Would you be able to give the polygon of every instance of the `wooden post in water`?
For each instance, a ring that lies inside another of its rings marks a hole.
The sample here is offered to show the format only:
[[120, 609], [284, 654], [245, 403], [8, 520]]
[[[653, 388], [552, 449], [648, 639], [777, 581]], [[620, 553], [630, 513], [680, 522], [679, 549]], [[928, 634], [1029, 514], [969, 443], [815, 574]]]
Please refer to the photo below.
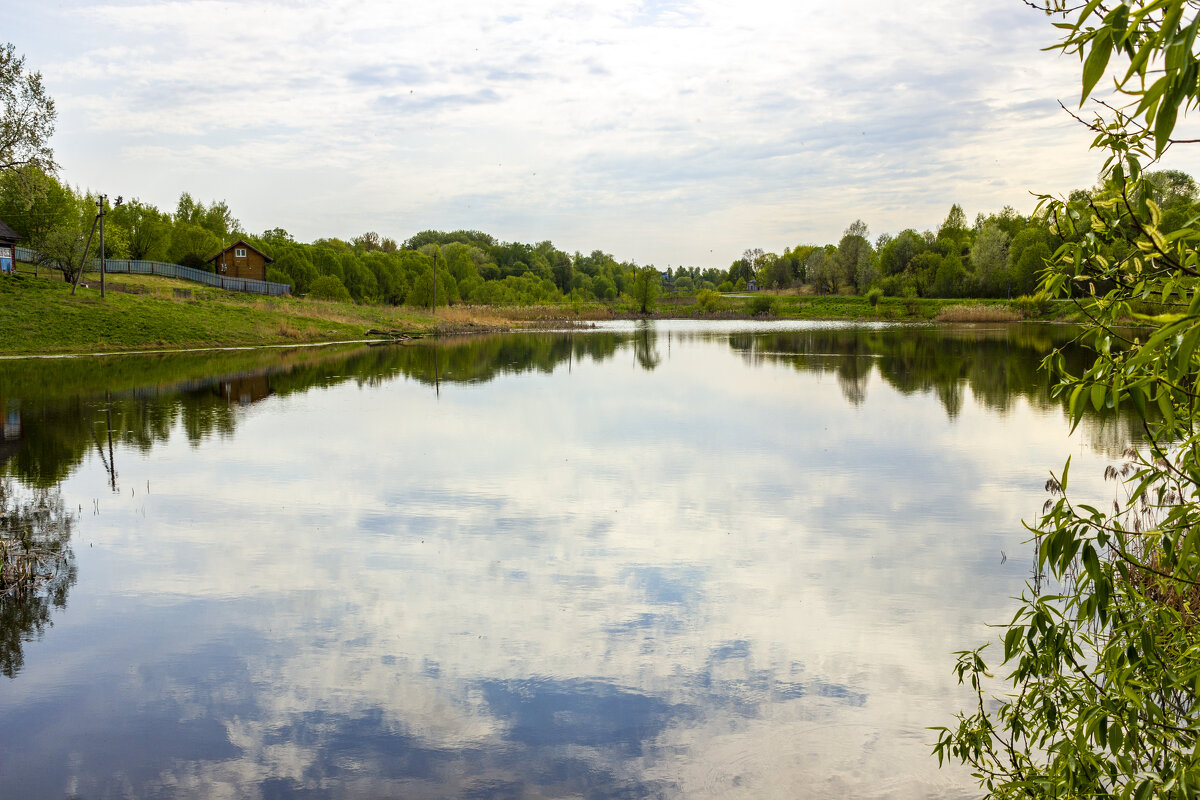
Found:
[[112, 491], [117, 492], [115, 461], [113, 451], [112, 426], [111, 403], [111, 398], [109, 393], [106, 389], [105, 395], [106, 403], [106, 421], [108, 445], [108, 457], [110, 472], [110, 480]]

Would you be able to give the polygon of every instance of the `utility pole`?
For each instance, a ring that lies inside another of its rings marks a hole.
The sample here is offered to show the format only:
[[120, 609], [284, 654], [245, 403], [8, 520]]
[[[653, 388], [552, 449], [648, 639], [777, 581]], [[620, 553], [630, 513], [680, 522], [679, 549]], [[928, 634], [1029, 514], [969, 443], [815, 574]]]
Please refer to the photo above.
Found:
[[81, 265], [76, 273], [73, 281], [71, 294], [74, 295], [80, 279], [86, 266], [86, 261], [92, 239], [99, 221], [99, 214], [93, 221], [93, 222], [83, 253], [81, 260]]
[[433, 302], [432, 313], [436, 316], [437, 284], [437, 278], [436, 274], [437, 264], [437, 259], [440, 249], [435, 243], [434, 247], [433, 260]]
[[99, 212], [98, 213], [99, 220], [100, 248], [100, 277], [101, 299], [105, 298], [105, 257], [104, 234], [104, 219], [105, 211], [104, 206], [107, 195], [100, 195], [98, 199]]

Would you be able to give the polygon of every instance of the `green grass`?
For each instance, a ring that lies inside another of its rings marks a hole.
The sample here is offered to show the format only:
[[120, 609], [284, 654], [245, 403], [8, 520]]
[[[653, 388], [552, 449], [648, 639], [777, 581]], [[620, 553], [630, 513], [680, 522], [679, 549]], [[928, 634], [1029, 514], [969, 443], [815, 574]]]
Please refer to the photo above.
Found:
[[[136, 350], [297, 343], [362, 338], [369, 327], [426, 331], [441, 325], [442, 321], [420, 311], [286, 298], [269, 298], [197, 288], [190, 299], [173, 298], [160, 284], [149, 294], [110, 293], [102, 300], [97, 288], [81, 288], [71, 297], [69, 285], [59, 281], [19, 274], [0, 278], [0, 354], [29, 354], [118, 350]], [[127, 275], [119, 282], [134, 283]], [[140, 278], [150, 283], [162, 279]]]

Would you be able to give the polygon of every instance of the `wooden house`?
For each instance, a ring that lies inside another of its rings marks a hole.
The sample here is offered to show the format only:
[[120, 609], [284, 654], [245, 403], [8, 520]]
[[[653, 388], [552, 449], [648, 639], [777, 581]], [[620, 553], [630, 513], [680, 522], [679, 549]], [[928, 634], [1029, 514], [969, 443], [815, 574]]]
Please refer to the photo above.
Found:
[[216, 273], [223, 277], [248, 279], [262, 281], [266, 281], [266, 265], [274, 260], [243, 240], [238, 240], [208, 260], [214, 264]]
[[15, 271], [16, 255], [15, 250], [17, 242], [20, 238], [18, 234], [0, 219], [0, 274], [10, 274]]

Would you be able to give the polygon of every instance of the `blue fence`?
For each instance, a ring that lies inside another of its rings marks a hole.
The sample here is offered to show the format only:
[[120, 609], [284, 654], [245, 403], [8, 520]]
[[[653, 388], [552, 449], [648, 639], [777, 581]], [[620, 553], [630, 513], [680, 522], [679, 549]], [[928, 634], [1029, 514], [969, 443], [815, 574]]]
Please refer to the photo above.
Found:
[[[121, 259], [107, 259], [106, 264], [106, 273], [146, 274], [180, 279], [199, 283], [231, 291], [238, 291], [273, 296], [288, 295], [291, 288], [286, 284], [238, 278], [231, 278], [185, 266], [156, 261]], [[30, 248], [15, 247], [17, 261], [34, 262], [38, 260], [39, 254]], [[99, 259], [90, 259], [88, 266], [89, 271], [99, 271]]]

